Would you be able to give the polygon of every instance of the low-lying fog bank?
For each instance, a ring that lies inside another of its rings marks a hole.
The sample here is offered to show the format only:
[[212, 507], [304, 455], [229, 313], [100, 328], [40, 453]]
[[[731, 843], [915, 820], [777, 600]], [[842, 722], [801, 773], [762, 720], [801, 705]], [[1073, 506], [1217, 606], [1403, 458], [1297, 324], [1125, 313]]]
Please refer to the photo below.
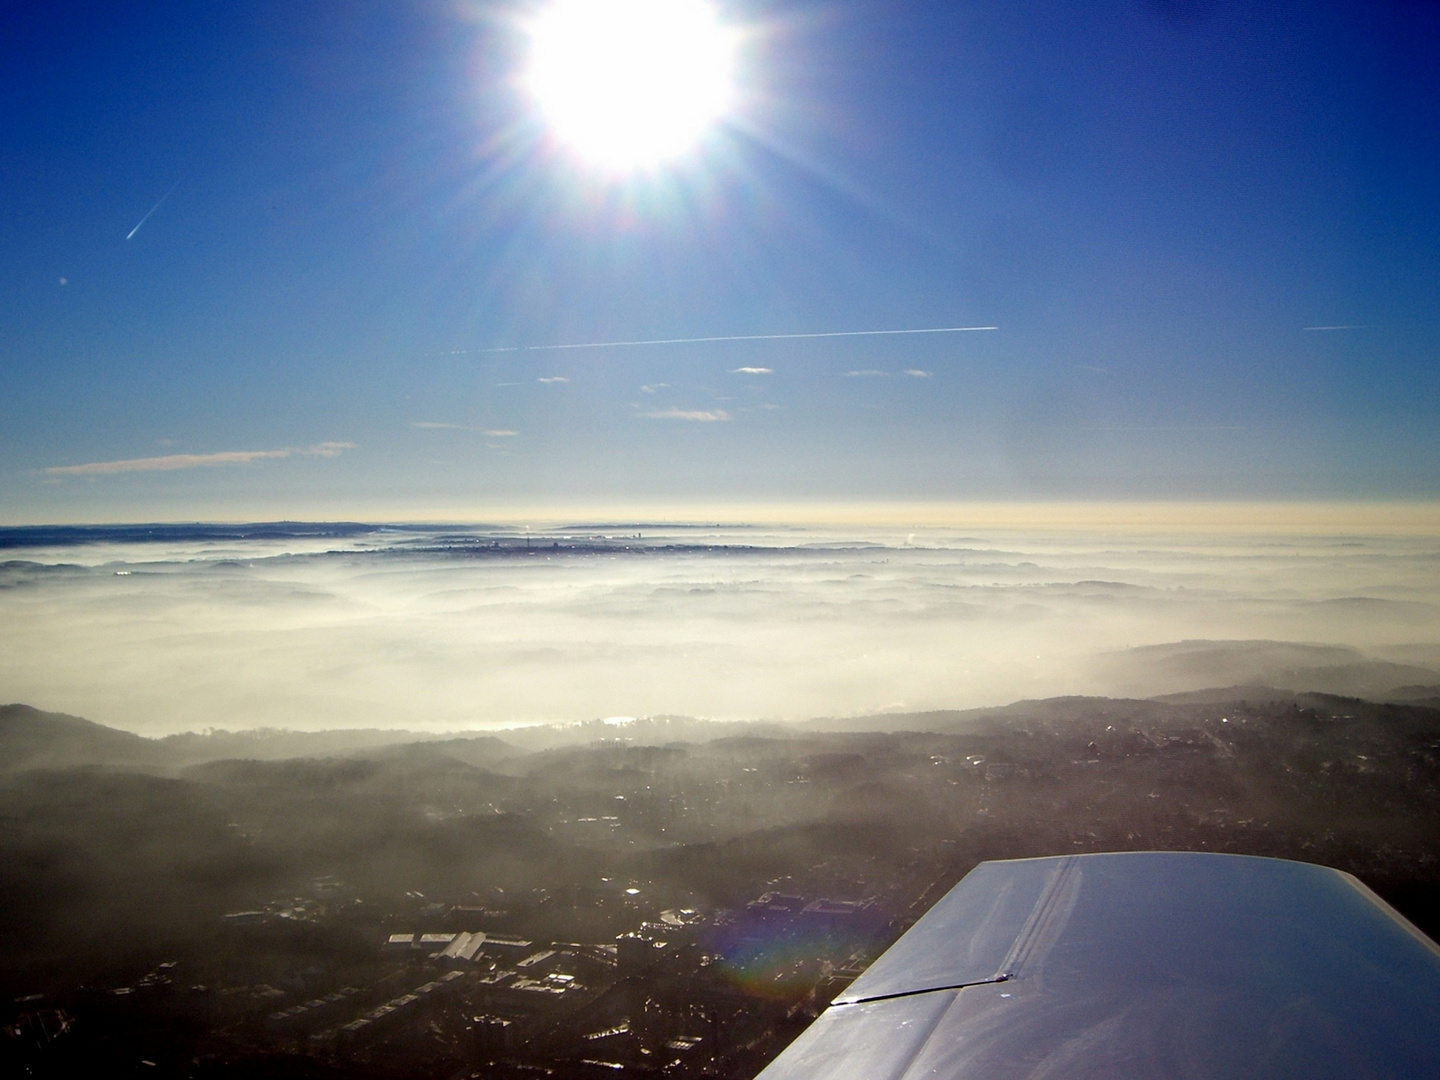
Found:
[[150, 736], [210, 728], [397, 728], [442, 732], [614, 716], [683, 715], [748, 721], [964, 708], [1065, 694], [1147, 696], [1258, 682], [1284, 689], [1423, 698], [1440, 680], [1440, 548], [1431, 537], [1178, 535], [1114, 536], [1093, 532], [879, 533], [620, 526], [540, 535], [469, 529], [346, 528], [267, 530], [65, 531], [9, 539], [0, 572], [0, 700], [22, 701]]

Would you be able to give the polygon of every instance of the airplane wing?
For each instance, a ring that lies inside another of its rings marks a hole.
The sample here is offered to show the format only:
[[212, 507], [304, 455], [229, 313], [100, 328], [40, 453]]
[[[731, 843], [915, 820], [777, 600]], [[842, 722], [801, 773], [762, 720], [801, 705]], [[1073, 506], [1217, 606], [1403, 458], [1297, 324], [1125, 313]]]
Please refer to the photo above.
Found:
[[1225, 854], [1144, 852], [986, 862], [976, 867], [849, 987], [756, 1080], [991, 1080], [1317, 1078], [1440, 1078], [1440, 949], [1353, 876], [1314, 864]]

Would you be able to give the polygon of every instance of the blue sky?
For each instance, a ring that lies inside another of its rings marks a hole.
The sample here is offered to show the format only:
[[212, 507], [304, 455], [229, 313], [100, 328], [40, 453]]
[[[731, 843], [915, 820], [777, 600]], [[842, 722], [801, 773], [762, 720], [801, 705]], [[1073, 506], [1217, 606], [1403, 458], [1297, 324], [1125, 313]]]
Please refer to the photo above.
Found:
[[[478, 514], [508, 506], [808, 500], [1433, 498], [1440, 494], [1440, 64], [1440, 5], [1418, 2], [1241, 4], [1217, 1], [721, 4], [722, 16], [745, 33], [741, 111], [674, 168], [621, 182], [596, 178], [555, 152], [516, 82], [520, 4], [12, 4], [0, 19], [0, 509], [5, 521]], [[525, 345], [975, 325], [996, 331], [485, 353]], [[172, 468], [115, 466], [160, 457]]]

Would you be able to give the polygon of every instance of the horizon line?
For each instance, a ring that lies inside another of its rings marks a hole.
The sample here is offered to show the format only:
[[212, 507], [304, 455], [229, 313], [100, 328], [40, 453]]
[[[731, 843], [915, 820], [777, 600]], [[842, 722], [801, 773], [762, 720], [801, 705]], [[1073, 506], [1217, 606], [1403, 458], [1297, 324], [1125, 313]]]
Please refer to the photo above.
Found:
[[1127, 531], [1275, 532], [1360, 531], [1440, 534], [1440, 498], [1248, 499], [1115, 499], [821, 500], [805, 504], [775, 500], [714, 500], [705, 504], [657, 501], [539, 506], [495, 505], [489, 513], [435, 506], [383, 511], [358, 506], [321, 518], [298, 517], [279, 508], [271, 514], [166, 518], [151, 516], [104, 520], [0, 521], [0, 530], [155, 526], [334, 525], [418, 528], [473, 525], [573, 528], [579, 523], [605, 522], [614, 528], [641, 524], [648, 528], [769, 526], [1069, 529], [1118, 528]]

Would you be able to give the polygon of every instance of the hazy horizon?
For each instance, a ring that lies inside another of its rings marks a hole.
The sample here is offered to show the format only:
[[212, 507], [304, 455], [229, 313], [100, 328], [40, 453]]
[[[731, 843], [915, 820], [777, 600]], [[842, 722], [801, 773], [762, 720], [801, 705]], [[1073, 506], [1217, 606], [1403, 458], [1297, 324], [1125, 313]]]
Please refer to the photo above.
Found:
[[[382, 727], [453, 732], [617, 716], [683, 715], [732, 721], [977, 707], [1061, 694], [1161, 694], [1220, 684], [1116, 659], [1131, 649], [1188, 640], [1267, 640], [1358, 648], [1354, 663], [1440, 664], [1437, 541], [1421, 515], [1389, 531], [1337, 530], [1335, 520], [1295, 518], [1308, 528], [1256, 530], [1252, 520], [1211, 521], [1210, 530], [1118, 528], [1113, 511], [1100, 523], [1024, 527], [624, 525], [549, 531], [452, 525], [263, 530], [174, 528], [164, 538], [139, 543], [122, 528], [61, 536], [40, 547], [27, 529], [0, 533], [8, 548], [0, 576], [0, 681], [7, 698], [149, 735], [200, 729]], [[1426, 682], [1423, 670], [1392, 684]]]
[[284, 523], [443, 527], [449, 525], [525, 529], [660, 527], [798, 528], [851, 526], [900, 530], [916, 527], [1016, 527], [1052, 531], [1072, 528], [1162, 532], [1168, 529], [1190, 529], [1200, 532], [1307, 533], [1345, 531], [1382, 534], [1440, 534], [1440, 498], [1202, 498], [935, 499], [931, 500], [829, 499], [817, 496], [775, 500], [590, 500], [515, 502], [491, 499], [434, 504], [355, 500], [338, 504], [331, 513], [315, 514], [313, 505], [272, 499], [253, 502], [196, 503], [189, 514], [152, 513], [164, 504], [143, 502], [127, 506], [126, 511], [22, 516], [9, 507], [0, 511], [0, 528], [19, 529], [70, 526], [170, 525], [179, 524], [258, 525]]

